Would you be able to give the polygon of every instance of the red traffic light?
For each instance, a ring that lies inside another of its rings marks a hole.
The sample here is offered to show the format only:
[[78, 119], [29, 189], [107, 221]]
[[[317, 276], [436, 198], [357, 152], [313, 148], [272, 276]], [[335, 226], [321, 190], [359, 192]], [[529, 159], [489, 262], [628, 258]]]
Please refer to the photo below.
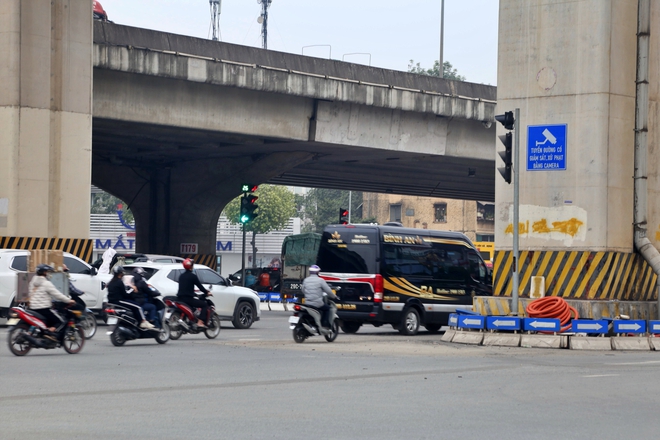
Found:
[[348, 224], [349, 222], [349, 211], [348, 209], [340, 208], [339, 213], [339, 224]]

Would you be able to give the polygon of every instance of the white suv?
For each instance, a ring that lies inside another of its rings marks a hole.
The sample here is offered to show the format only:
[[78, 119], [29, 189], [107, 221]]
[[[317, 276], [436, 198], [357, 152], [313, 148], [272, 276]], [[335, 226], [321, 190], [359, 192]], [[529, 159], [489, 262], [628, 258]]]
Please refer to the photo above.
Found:
[[[230, 321], [237, 329], [246, 329], [251, 327], [254, 322], [260, 320], [260, 300], [258, 294], [252, 289], [231, 285], [231, 283], [209, 267], [199, 264], [194, 264], [194, 271], [203, 285], [209, 286], [212, 294], [211, 299], [221, 320]], [[137, 267], [144, 269], [148, 284], [156, 288], [163, 297], [176, 295], [178, 291], [178, 278], [185, 270], [180, 263], [135, 262], [129, 265], [124, 266], [127, 276], [132, 274], [132, 270]]]
[[[85, 293], [81, 298], [85, 301], [86, 305], [96, 313], [100, 313], [102, 309], [103, 299], [106, 293], [106, 284], [111, 279], [111, 275], [97, 274], [95, 269], [74, 255], [65, 252], [62, 259], [69, 269], [70, 281], [79, 289]], [[0, 249], [0, 316], [4, 317], [11, 306], [16, 294], [18, 273], [27, 271], [27, 259], [29, 252], [28, 250]]]

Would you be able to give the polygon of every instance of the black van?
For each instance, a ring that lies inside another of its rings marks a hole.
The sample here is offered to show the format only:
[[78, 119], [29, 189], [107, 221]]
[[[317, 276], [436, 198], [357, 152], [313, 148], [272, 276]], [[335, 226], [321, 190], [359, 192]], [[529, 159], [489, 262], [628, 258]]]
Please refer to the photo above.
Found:
[[369, 323], [375, 326], [390, 324], [402, 334], [413, 335], [417, 333], [421, 324], [434, 333], [447, 323], [449, 314], [460, 308], [472, 305], [472, 297], [476, 295], [492, 295], [492, 279], [480, 254], [470, 240], [462, 233], [444, 231], [415, 229], [389, 225], [331, 225], [325, 228], [321, 241], [317, 262], [322, 271], [321, 275], [330, 285], [341, 299], [338, 308], [338, 314], [343, 323], [342, 330], [347, 333], [356, 333], [363, 323]]

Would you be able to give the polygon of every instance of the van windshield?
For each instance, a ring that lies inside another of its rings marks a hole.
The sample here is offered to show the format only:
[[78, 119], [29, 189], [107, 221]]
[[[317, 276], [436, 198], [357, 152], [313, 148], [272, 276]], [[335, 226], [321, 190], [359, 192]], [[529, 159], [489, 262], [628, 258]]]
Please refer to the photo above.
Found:
[[324, 232], [320, 245], [317, 263], [323, 272], [342, 273], [371, 274], [375, 274], [379, 272], [377, 268], [377, 253], [378, 237], [375, 230], [366, 231], [362, 230], [352, 230], [342, 229], [340, 233], [336, 231], [332, 232]]

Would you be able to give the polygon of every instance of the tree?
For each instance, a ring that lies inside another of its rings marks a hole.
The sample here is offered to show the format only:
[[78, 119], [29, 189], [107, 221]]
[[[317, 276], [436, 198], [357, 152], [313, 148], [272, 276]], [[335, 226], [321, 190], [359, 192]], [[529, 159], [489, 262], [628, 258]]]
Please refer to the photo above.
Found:
[[351, 202], [351, 206], [349, 207], [349, 191], [317, 188], [309, 191], [303, 200], [299, 199], [303, 204], [299, 211], [304, 216], [301, 216], [305, 222], [303, 229], [306, 232], [315, 232], [322, 233], [324, 228], [329, 224], [337, 224], [339, 220], [339, 210], [348, 208], [351, 214], [351, 223], [375, 222], [375, 219], [362, 219], [362, 213], [363, 193], [358, 191], [353, 191], [350, 196]]
[[[252, 241], [251, 241], [253, 256], [252, 260], [254, 265], [256, 261], [256, 255], [257, 251], [255, 238], [256, 234], [264, 234], [274, 230], [281, 229], [287, 225], [290, 218], [296, 214], [296, 207], [293, 193], [283, 186], [269, 185], [261, 185], [254, 194], [258, 197], [256, 203], [259, 207], [256, 211], [257, 217], [242, 227], [248, 232], [252, 232]], [[239, 220], [240, 210], [240, 200], [242, 196], [238, 196], [226, 205], [223, 212], [230, 222], [236, 224], [241, 224]]]
[[[440, 77], [440, 64], [438, 60], [434, 61], [434, 64], [432, 68], [428, 69], [421, 67], [420, 63], [415, 63], [414, 60], [410, 60], [410, 64], [408, 66], [408, 72], [413, 73], [431, 76], [435, 76]], [[465, 81], [466, 77], [458, 74], [457, 69], [453, 68], [452, 64], [447, 61], [443, 61], [443, 73], [442, 77], [446, 79], [461, 81]]]
[[135, 220], [130, 209], [123, 209], [127, 206], [124, 202], [108, 193], [101, 191], [103, 192], [93, 193], [90, 212], [93, 214], [115, 214], [121, 210], [122, 212], [122, 217], [125, 223], [130, 224]]

